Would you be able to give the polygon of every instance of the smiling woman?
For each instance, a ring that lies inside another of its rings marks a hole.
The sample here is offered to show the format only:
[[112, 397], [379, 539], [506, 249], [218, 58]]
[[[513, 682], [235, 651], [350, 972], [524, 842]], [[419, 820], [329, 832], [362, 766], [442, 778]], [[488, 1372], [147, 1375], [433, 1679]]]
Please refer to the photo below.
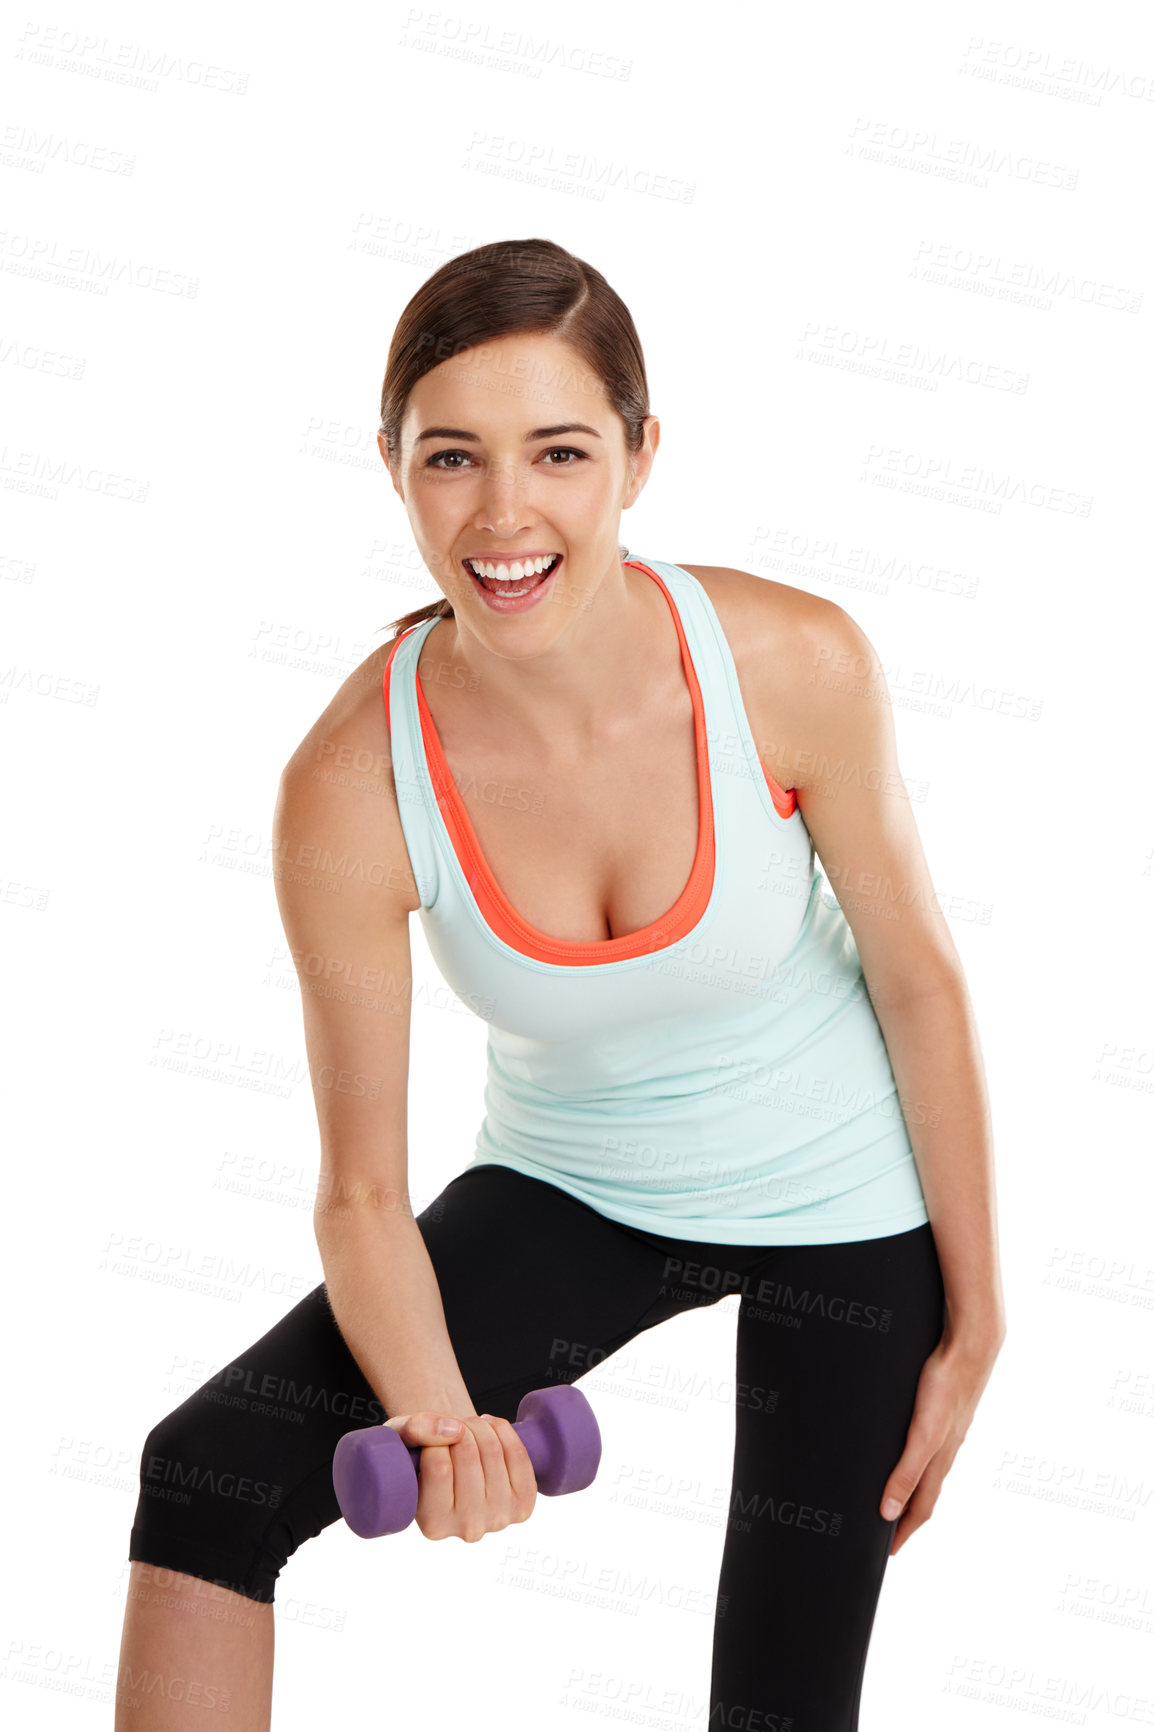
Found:
[[[473, 1540], [530, 1517], [538, 1486], [513, 1420], [526, 1393], [571, 1376], [556, 1343], [585, 1343], [584, 1370], [676, 1314], [738, 1294], [736, 1388], [776, 1392], [772, 1407], [740, 1399], [714, 1632], [709, 1725], [854, 1732], [872, 1624], [888, 1557], [928, 1518], [992, 1369], [1004, 1333], [985, 1084], [965, 986], [906, 801], [877, 656], [858, 626], [833, 603], [735, 570], [629, 557], [617, 538], [659, 449], [640, 347], [629, 312], [599, 272], [552, 242], [531, 239], [475, 249], [438, 270], [401, 314], [387, 360], [378, 446], [440, 600], [410, 612], [339, 691], [285, 765], [273, 854], [282, 863], [318, 846], [385, 863], [373, 883], [346, 882], [335, 898], [311, 876], [278, 866], [277, 897], [291, 953], [385, 983], [373, 992], [329, 994], [301, 970], [302, 1009], [322, 1150], [315, 1224], [325, 1282], [154, 1428], [144, 1443], [122, 1658], [135, 1668], [171, 1668], [212, 1646], [213, 1676], [232, 1678], [251, 1727], [266, 1725], [272, 1670], [270, 1603], [287, 1558], [340, 1515], [330, 1466], [343, 1433], [375, 1416], [422, 1450], [417, 1521], [425, 1537]], [[471, 1159], [416, 1218], [409, 1201], [406, 1107], [413, 914], [447, 983], [488, 1022], [485, 1108]], [[147, 1584], [156, 1570], [213, 1583], [248, 1609], [248, 1624], [205, 1630]], [[219, 1401], [220, 1388], [269, 1380], [340, 1397], [281, 1421]], [[321, 773], [334, 754], [383, 758], [386, 789]], [[277, 1487], [277, 1506], [222, 1499], [201, 1477]], [[860, 666], [863, 679], [819, 681], [815, 668]], [[757, 746], [772, 737], [779, 781]], [[143, 1727], [124, 1702], [117, 1728]]]

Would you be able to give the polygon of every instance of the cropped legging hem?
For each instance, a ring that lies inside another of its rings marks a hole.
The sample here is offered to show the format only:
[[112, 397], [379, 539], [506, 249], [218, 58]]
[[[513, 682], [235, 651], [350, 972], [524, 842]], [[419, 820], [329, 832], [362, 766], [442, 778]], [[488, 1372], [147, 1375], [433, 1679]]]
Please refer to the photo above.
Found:
[[218, 1543], [200, 1543], [185, 1535], [151, 1531], [135, 1523], [130, 1531], [128, 1557], [130, 1562], [142, 1562], [152, 1567], [192, 1576], [261, 1603], [273, 1603], [279, 1564], [271, 1554], [261, 1554], [254, 1563], [247, 1549], [231, 1563], [227, 1562]]

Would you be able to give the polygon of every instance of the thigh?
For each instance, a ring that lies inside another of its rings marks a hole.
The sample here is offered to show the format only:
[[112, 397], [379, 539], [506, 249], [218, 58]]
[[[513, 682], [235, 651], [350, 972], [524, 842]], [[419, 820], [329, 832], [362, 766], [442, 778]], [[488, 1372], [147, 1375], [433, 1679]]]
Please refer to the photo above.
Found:
[[[277, 1574], [298, 1546], [341, 1517], [332, 1482], [332, 1456], [342, 1434], [390, 1417], [343, 1340], [323, 1282], [149, 1431], [141, 1456], [139, 1496], [128, 1556], [202, 1577], [256, 1599], [271, 1601]], [[439, 1286], [449, 1335], [475, 1408], [512, 1418], [524, 1393], [554, 1382], [572, 1382], [665, 1312], [659, 1290], [663, 1257], [639, 1237], [558, 1188], [492, 1163], [464, 1169], [417, 1218]]]
[[777, 1248], [752, 1272], [742, 1296], [737, 1331], [737, 1396], [732, 1490], [721, 1572], [714, 1647], [711, 1708], [721, 1725], [807, 1726], [814, 1732], [855, 1732], [867, 1649], [895, 1523], [883, 1520], [879, 1507], [885, 1483], [904, 1448], [921, 1368], [942, 1335], [944, 1290], [929, 1224], [902, 1234], [849, 1244]]
[[684, 1242], [660, 1239], [619, 1224], [560, 1188], [491, 1162], [467, 1169], [450, 1184], [421, 1226], [441, 1295], [448, 1330], [463, 1377], [477, 1407], [513, 1419], [522, 1394], [551, 1383], [575, 1381], [645, 1329], [688, 1307], [693, 1298], [675, 1296], [668, 1246], [684, 1253]]

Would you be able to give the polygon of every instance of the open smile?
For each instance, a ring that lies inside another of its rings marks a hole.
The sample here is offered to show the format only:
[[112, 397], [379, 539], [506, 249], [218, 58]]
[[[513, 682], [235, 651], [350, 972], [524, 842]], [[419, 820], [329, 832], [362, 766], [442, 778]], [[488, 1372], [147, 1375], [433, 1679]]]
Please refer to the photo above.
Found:
[[481, 556], [465, 558], [462, 563], [478, 590], [493, 609], [500, 612], [521, 611], [543, 598], [562, 562], [563, 555], [555, 552], [520, 558], [488, 559]]

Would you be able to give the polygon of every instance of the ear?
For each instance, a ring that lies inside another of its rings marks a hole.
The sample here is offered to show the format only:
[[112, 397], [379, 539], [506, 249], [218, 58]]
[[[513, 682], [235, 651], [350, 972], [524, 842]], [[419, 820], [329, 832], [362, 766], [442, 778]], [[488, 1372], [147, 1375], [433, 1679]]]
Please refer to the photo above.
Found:
[[631, 507], [640, 495], [649, 477], [660, 439], [660, 426], [657, 417], [651, 415], [645, 418], [643, 443], [637, 452], [630, 454], [630, 476], [623, 501], [623, 510]]
[[390, 461], [386, 436], [382, 429], [377, 435], [377, 442], [379, 451], [388, 471], [393, 487], [399, 498], [404, 502], [404, 496], [397, 469]]

